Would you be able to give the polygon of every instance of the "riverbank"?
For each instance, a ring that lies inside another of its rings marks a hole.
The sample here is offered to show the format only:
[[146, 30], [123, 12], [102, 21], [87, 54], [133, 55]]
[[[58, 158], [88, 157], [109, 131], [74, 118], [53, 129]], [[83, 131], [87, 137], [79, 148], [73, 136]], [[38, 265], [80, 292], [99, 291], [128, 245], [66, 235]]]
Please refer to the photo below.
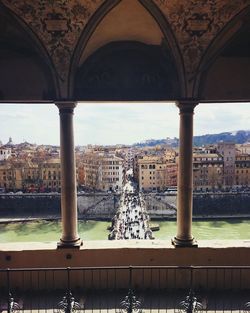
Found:
[[[232, 218], [236, 217], [249, 218], [250, 212], [250, 193], [227, 193], [219, 194], [194, 194], [193, 201], [193, 213], [194, 219], [213, 218]], [[22, 215], [31, 217], [56, 216], [60, 217], [60, 194], [37, 194], [13, 195], [0, 194], [0, 214], [1, 218], [18, 217]], [[92, 220], [104, 220], [108, 221], [115, 215], [120, 203], [120, 194], [96, 193], [94, 194], [79, 194], [77, 200], [78, 215], [80, 219]], [[147, 211], [151, 218], [171, 220], [175, 219], [177, 198], [176, 195], [170, 195], [162, 193], [146, 193], [144, 197]]]
[[[23, 216], [8, 217], [4, 217], [0, 218], [0, 224], [9, 223], [21, 222], [34, 221], [44, 220], [45, 221], [57, 221], [61, 220], [61, 216], [57, 215], [57, 216], [53, 215], [49, 216], [48, 215], [44, 216], [38, 215], [40, 216], [25, 216], [21, 215]], [[229, 220], [250, 220], [250, 214], [246, 215], [238, 214], [240, 215], [232, 215], [234, 216], [228, 215], [206, 216], [193, 216], [193, 221], [198, 221]], [[106, 222], [111, 222], [111, 219], [107, 218], [89, 218], [86, 220], [86, 218], [78, 218], [79, 221], [87, 221]], [[150, 220], [153, 221], [176, 221], [176, 217], [170, 216], [168, 217], [164, 216], [162, 217], [152, 218], [151, 216]]]
[[[54, 221], [61, 220], [61, 216], [60, 215], [56, 216], [51, 216], [45, 215], [47, 216], [22, 216], [8, 217], [0, 218], [0, 224], [3, 223], [19, 222], [34, 221], [44, 220], [47, 221]], [[112, 220], [109, 218], [87, 218], [89, 219], [79, 217], [78, 220], [81, 221], [96, 221], [105, 222], [109, 222]]]
[[[62, 230], [60, 221], [37, 220], [29, 221], [24, 220], [21, 222], [1, 223], [0, 227], [0, 243], [23, 242], [41, 242], [41, 243], [54, 241], [56, 242], [61, 238]], [[192, 233], [196, 240], [246, 240], [250, 241], [250, 220], [234, 220], [229, 220], [193, 221], [192, 228]], [[108, 232], [107, 228], [110, 224], [109, 222], [93, 221], [79, 221], [78, 226], [78, 232], [80, 237], [83, 241], [94, 240], [108, 240]], [[159, 221], [160, 230], [154, 233], [155, 240], [165, 240], [169, 241], [176, 235], [177, 229], [176, 221]], [[137, 242], [142, 241], [137, 239]]]
[[[193, 216], [193, 220], [195, 221], [204, 220], [204, 221], [209, 220], [225, 220], [242, 219], [249, 220], [250, 218], [250, 214], [239, 214], [237, 215], [207, 215]], [[167, 216], [164, 216], [160, 217], [151, 217], [151, 220], [154, 221], [174, 221], [176, 220], [176, 216], [172, 216], [166, 217]]]

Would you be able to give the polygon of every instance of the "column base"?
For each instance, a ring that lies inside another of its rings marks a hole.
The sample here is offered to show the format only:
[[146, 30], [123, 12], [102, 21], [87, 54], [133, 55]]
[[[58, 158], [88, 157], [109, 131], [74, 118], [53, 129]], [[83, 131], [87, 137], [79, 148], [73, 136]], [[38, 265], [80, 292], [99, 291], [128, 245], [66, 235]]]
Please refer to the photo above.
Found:
[[176, 248], [187, 247], [196, 247], [194, 248], [198, 247], [198, 245], [197, 241], [193, 238], [189, 240], [184, 240], [176, 238], [178, 237], [173, 237], [175, 238], [171, 240], [171, 242]]
[[57, 247], [58, 249], [63, 248], [78, 248], [78, 249], [83, 245], [83, 241], [79, 238], [77, 240], [69, 241], [65, 241], [61, 239], [60, 238], [60, 242], [57, 243]]

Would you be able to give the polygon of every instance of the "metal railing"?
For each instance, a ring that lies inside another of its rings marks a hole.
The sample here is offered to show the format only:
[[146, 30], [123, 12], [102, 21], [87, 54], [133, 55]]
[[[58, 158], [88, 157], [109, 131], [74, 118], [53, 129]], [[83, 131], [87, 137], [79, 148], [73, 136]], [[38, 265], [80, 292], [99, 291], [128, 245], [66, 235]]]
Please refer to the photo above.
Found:
[[229, 266], [225, 267], [219, 266], [190, 266], [186, 267], [168, 266], [154, 266], [150, 267], [138, 266], [122, 267], [89, 267], [67, 268], [36, 268], [0, 269], [0, 312], [17, 313], [21, 312], [38, 313], [65, 313], [94, 312], [117, 313], [148, 312], [152, 313], [175, 312], [185, 312], [189, 313], [203, 311], [210, 312], [250, 312], [250, 266]]

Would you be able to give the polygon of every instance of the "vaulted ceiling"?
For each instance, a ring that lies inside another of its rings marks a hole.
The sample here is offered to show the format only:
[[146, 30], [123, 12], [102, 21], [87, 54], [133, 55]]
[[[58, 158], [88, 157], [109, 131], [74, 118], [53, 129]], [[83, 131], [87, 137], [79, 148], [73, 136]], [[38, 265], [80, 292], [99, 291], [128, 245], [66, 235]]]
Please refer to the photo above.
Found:
[[33, 101], [80, 100], [175, 100], [186, 98], [208, 100], [250, 100], [250, 0], [93, 0], [62, 0], [58, 1], [42, 0], [1, 0], [0, 5], [0, 101], [28, 100]]

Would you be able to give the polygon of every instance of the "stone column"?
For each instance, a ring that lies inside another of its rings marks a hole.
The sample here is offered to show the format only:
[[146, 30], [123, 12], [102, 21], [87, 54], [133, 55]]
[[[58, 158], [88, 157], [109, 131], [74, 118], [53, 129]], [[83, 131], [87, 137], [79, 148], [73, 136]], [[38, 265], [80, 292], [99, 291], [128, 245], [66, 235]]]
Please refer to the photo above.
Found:
[[77, 103], [71, 102], [60, 102], [55, 105], [59, 108], [60, 122], [60, 147], [61, 169], [61, 208], [62, 230], [62, 236], [59, 243], [58, 242], [58, 247], [78, 247], [82, 244], [78, 234], [77, 203], [76, 173], [74, 140], [73, 119], [74, 107], [75, 109]]
[[178, 178], [177, 208], [177, 233], [176, 237], [171, 242], [177, 247], [181, 247], [198, 246], [192, 235], [192, 215], [193, 193], [193, 120], [194, 108], [199, 103], [191, 101], [181, 101], [176, 104], [180, 111], [179, 146]]

